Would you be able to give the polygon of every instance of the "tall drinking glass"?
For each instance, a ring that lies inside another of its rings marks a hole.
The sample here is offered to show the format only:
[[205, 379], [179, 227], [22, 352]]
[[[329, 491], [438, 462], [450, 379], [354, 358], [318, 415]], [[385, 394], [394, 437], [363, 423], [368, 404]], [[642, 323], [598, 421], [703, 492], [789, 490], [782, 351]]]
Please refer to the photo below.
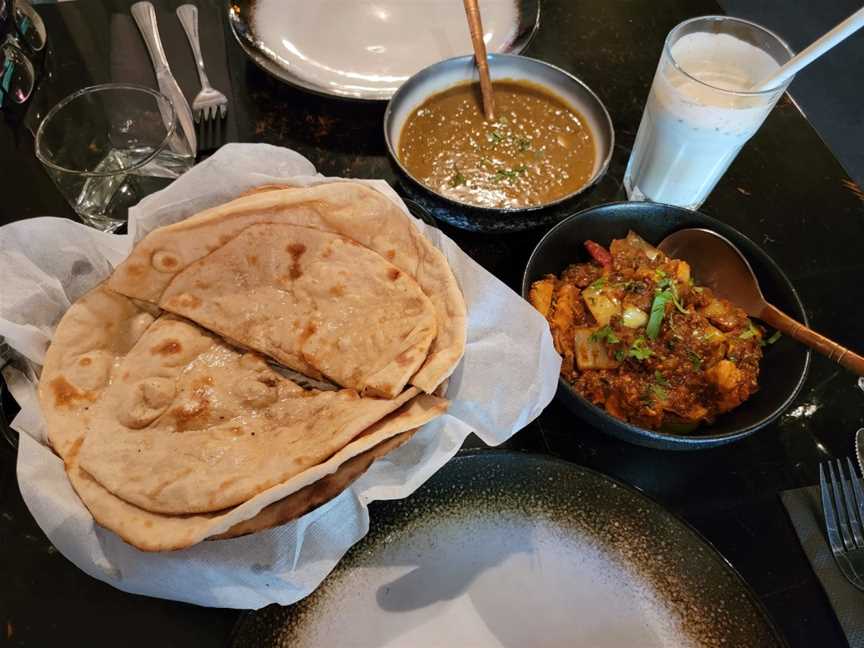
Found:
[[761, 91], [751, 91], [752, 87], [767, 78], [794, 55], [785, 42], [772, 32], [749, 21], [722, 16], [708, 16], [688, 20], [675, 27], [666, 39], [624, 178], [629, 200], [647, 200], [696, 209], [703, 203], [743, 146], [759, 128], [790, 82]]
[[127, 221], [129, 208], [146, 196], [166, 186], [194, 164], [194, 152], [177, 125], [176, 115], [169, 99], [158, 92], [142, 86], [123, 84], [105, 84], [85, 88], [63, 99], [45, 117], [37, 130], [35, 147], [37, 156], [67, 201], [85, 223], [105, 231], [113, 231]]

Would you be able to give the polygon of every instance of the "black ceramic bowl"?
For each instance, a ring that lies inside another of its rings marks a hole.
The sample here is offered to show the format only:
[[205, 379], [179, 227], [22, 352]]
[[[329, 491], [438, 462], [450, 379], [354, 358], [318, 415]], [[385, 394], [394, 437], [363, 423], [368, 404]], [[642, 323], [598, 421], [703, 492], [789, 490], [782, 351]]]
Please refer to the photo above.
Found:
[[[526, 298], [533, 282], [550, 273], [558, 274], [570, 264], [589, 260], [582, 243], [590, 239], [604, 245], [632, 230], [652, 244], [657, 244], [670, 233], [686, 227], [706, 228], [718, 232], [736, 245], [751, 264], [767, 300], [805, 325], [807, 318], [797, 292], [778, 265], [753, 242], [726, 224], [700, 213], [661, 204], [628, 202], [600, 205], [574, 214], [550, 230], [538, 244], [530, 258], [523, 278], [522, 295]], [[776, 344], [766, 347], [759, 378], [759, 391], [739, 407], [718, 417], [713, 424], [700, 427], [691, 435], [677, 435], [644, 429], [617, 419], [580, 396], [565, 380], [559, 378], [558, 395], [573, 412], [601, 430], [625, 441], [654, 448], [688, 450], [701, 449], [726, 444], [746, 437], [773, 421], [792, 403], [804, 383], [810, 362], [809, 349], [784, 336]]]

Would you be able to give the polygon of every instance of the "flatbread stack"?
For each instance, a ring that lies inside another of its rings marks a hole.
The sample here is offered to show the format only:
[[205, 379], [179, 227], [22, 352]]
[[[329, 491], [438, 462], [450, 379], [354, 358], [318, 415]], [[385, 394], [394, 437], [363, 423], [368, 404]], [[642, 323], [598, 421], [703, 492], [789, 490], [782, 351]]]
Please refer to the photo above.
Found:
[[73, 304], [58, 325], [43, 366], [39, 394], [52, 447], [63, 460], [71, 484], [96, 521], [143, 551], [183, 549], [206, 539], [241, 536], [293, 520], [340, 493], [376, 460], [407, 441], [418, 428], [446, 411], [448, 402], [437, 394], [462, 358], [466, 335], [466, 305], [447, 261], [395, 204], [375, 190], [356, 183], [342, 182], [299, 188], [267, 186], [147, 235], [107, 280]]

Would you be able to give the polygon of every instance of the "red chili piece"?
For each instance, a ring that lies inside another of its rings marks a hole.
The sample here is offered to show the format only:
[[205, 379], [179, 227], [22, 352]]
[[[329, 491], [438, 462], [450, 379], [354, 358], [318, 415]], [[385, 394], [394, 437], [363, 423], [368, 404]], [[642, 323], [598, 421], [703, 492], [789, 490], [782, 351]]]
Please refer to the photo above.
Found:
[[602, 245], [590, 240], [583, 242], [586, 249], [593, 259], [606, 268], [612, 266], [612, 256]]

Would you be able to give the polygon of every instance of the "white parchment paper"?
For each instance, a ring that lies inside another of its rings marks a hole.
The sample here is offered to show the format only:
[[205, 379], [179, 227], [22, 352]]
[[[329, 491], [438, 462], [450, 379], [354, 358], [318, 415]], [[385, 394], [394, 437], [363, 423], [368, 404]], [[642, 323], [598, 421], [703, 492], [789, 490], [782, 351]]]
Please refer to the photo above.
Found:
[[[209, 606], [256, 609], [272, 603], [290, 604], [313, 592], [341, 558], [369, 530], [368, 501], [406, 497], [453, 456], [471, 431], [489, 445], [498, 445], [535, 418], [554, 396], [560, 364], [544, 319], [516, 294], [467, 256], [446, 235], [414, 218], [418, 227], [446, 256], [464, 293], [469, 315], [466, 353], [448, 385], [449, 413], [421, 429], [409, 443], [375, 462], [366, 474], [336, 498], [298, 520], [271, 530], [236, 539], [204, 542], [185, 550], [153, 554], [139, 551], [95, 523], [70, 486], [61, 461], [45, 444], [45, 431], [36, 394], [36, 377], [56, 324], [74, 300], [103, 280], [141, 238], [154, 228], [180, 220], [262, 184], [279, 183], [301, 186], [334, 180], [318, 175], [310, 162], [294, 151], [262, 144], [230, 144], [159, 192], [146, 198], [130, 212], [129, 235], [104, 234], [68, 220], [48, 217], [16, 222], [0, 228], [0, 335], [27, 361], [23, 370], [8, 367], [3, 374], [21, 409], [12, 426], [20, 433], [17, 473], [22, 495], [34, 518], [60, 552], [87, 573], [122, 590]], [[389, 197], [408, 213], [395, 192], [383, 181], [366, 182]]]

